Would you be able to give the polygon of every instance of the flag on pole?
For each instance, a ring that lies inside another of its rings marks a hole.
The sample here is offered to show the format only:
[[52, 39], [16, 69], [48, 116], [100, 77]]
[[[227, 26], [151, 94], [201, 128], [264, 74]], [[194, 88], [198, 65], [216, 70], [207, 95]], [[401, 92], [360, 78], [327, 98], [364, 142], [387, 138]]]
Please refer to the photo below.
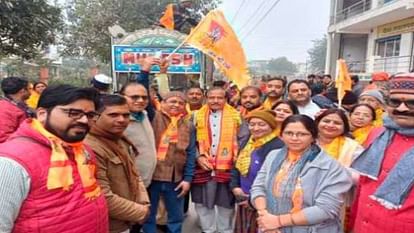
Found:
[[173, 4], [168, 4], [166, 7], [166, 9], [163, 16], [161, 17], [159, 21], [161, 25], [165, 27], [165, 28], [170, 30], [174, 30], [175, 25], [174, 20], [174, 9]]
[[338, 60], [337, 61], [337, 74], [335, 82], [335, 86], [337, 89], [338, 104], [340, 108], [342, 104], [342, 100], [346, 93], [346, 91], [351, 91], [352, 89], [352, 83], [345, 60], [341, 59], [340, 59]]
[[248, 68], [244, 51], [235, 33], [225, 18], [222, 12], [218, 10], [212, 10], [203, 19], [191, 32], [185, 40], [185, 42], [197, 48], [213, 59], [222, 73], [230, 80], [237, 84], [239, 88], [246, 86], [250, 78], [248, 72]]

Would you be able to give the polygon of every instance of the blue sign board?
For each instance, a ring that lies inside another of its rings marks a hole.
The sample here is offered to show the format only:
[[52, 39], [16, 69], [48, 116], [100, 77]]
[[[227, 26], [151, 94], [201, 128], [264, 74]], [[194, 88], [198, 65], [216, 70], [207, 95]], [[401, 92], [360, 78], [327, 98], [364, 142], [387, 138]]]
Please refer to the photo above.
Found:
[[[115, 72], [140, 72], [140, 65], [146, 57], [151, 56], [155, 56], [159, 57], [164, 58], [168, 56], [173, 52], [174, 48], [157, 48], [139, 47], [119, 45], [113, 45], [112, 49], [113, 55], [113, 66]], [[201, 73], [201, 52], [194, 48], [181, 48], [170, 57], [170, 64], [168, 69], [168, 73]], [[158, 66], [153, 66], [151, 73], [158, 73], [160, 69]]]

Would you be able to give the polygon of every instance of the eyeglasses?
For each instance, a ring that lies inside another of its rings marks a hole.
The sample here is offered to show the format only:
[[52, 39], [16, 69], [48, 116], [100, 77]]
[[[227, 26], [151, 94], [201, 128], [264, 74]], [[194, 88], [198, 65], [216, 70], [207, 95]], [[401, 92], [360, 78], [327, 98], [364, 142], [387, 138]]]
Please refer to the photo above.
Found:
[[133, 95], [129, 96], [126, 97], [130, 98], [133, 102], [134, 100], [134, 102], [139, 100], [140, 99], [144, 100], [142, 101], [146, 101], [148, 100], [148, 96], [144, 95]]
[[388, 106], [395, 108], [399, 107], [402, 103], [404, 103], [408, 109], [409, 108], [410, 110], [414, 110], [414, 100], [409, 100], [393, 98], [388, 98], [386, 102], [387, 102]]
[[88, 120], [96, 120], [99, 118], [100, 114], [97, 113], [92, 111], [90, 112], [85, 112], [81, 110], [77, 109], [71, 109], [73, 108], [68, 109], [62, 108], [58, 108], [69, 115], [67, 116], [69, 117], [76, 120], [80, 119], [84, 116], [86, 116]]
[[292, 137], [296, 136], [298, 138], [302, 138], [312, 135], [309, 133], [299, 132], [285, 131], [284, 130], [283, 135], [288, 137]]

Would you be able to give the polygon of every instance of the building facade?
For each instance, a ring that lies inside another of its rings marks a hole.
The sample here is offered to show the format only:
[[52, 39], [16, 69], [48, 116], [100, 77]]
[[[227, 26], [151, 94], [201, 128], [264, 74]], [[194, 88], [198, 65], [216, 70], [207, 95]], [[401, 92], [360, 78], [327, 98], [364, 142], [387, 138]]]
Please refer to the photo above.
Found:
[[391, 74], [402, 72], [408, 72], [414, 69], [414, 0], [331, 0], [330, 25], [328, 29], [327, 54], [325, 73], [335, 74], [336, 68], [336, 59], [341, 58], [346, 60], [350, 72], [368, 80], [372, 72], [381, 71], [385, 71]]

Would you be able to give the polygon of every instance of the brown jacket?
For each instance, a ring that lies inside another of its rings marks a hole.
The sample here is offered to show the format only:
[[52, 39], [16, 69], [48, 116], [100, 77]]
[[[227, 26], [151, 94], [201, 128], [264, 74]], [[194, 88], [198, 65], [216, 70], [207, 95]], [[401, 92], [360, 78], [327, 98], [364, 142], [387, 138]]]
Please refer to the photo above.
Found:
[[[149, 198], [146, 189], [139, 175], [132, 179], [128, 178], [128, 169], [135, 169], [134, 174], [138, 174], [134, 165], [132, 158], [136, 156], [131, 148], [129, 142], [124, 139], [112, 140], [114, 144], [118, 145], [116, 149], [109, 148], [102, 140], [102, 135], [93, 134], [93, 129], [88, 135], [85, 142], [91, 147], [96, 154], [98, 167], [97, 172], [97, 178], [107, 201], [109, 212], [109, 227], [111, 233], [117, 233], [125, 231], [133, 224], [144, 222], [148, 212]], [[115, 151], [123, 151], [126, 155], [128, 165], [119, 157]], [[131, 190], [132, 186], [136, 187], [138, 190]], [[135, 184], [131, 186], [131, 182], [135, 182]]]
[[[168, 149], [165, 161], [158, 161], [152, 179], [157, 181], [174, 182], [180, 182], [183, 178], [184, 166], [187, 160], [187, 155], [186, 150], [189, 145], [190, 137], [191, 123], [185, 119], [181, 119], [178, 123], [178, 143], [170, 143]], [[158, 148], [163, 132], [166, 130], [170, 122], [170, 118], [165, 114], [159, 111], [157, 111], [155, 116], [152, 122], [155, 138], [156, 147]]]

